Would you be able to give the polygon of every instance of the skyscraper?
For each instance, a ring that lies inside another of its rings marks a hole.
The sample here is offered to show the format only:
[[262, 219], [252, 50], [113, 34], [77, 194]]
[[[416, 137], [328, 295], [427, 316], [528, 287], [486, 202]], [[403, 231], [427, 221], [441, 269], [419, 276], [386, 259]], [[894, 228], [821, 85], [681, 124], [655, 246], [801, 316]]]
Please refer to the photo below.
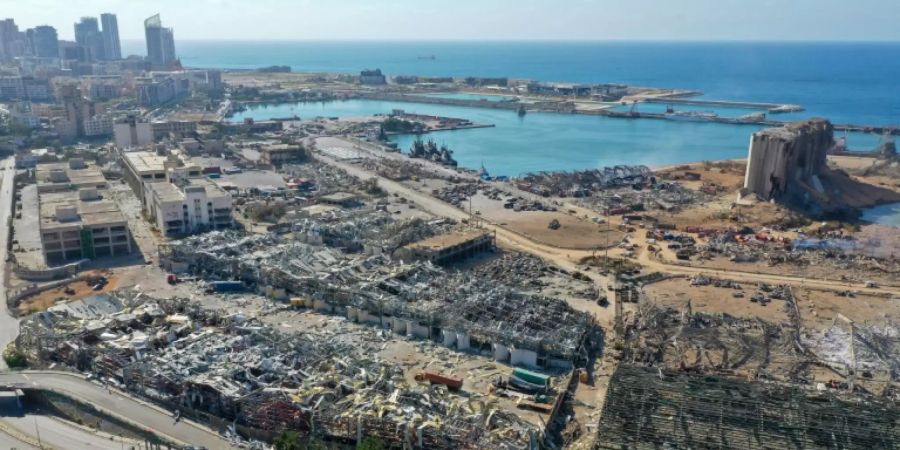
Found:
[[121, 47], [116, 14], [105, 13], [100, 15], [102, 27], [102, 32], [104, 43], [105, 55], [106, 59], [113, 60], [117, 60], [122, 58]]
[[25, 34], [19, 31], [18, 27], [13, 19], [9, 18], [4, 20], [0, 20], [0, 61], [5, 61], [10, 60], [16, 57], [23, 56], [28, 46], [26, 41]]
[[173, 30], [162, 26], [160, 16], [157, 14], [145, 20], [144, 24], [148, 58], [152, 65], [157, 66], [163, 66], [171, 64], [177, 60], [175, 50]]
[[104, 39], [99, 27], [98, 20], [94, 17], [82, 17], [79, 22], [75, 23], [74, 27], [76, 43], [90, 50], [92, 60], [101, 60], [106, 59], [104, 44]]
[[60, 56], [60, 51], [57, 31], [53, 26], [43, 25], [28, 30], [29, 42], [33, 55], [40, 57], [56, 58]]

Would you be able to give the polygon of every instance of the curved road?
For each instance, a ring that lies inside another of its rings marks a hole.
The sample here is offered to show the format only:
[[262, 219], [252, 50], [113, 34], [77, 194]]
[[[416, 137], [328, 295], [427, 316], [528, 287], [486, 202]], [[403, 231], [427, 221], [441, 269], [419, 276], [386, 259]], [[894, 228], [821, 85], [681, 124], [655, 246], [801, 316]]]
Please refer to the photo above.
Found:
[[183, 420], [176, 424], [170, 413], [156, 406], [134, 399], [115, 390], [109, 391], [74, 374], [55, 372], [26, 371], [27, 372], [0, 374], [0, 386], [36, 389], [41, 389], [66, 395], [89, 403], [102, 412], [142, 427], [156, 434], [175, 442], [214, 449], [235, 448], [228, 440], [205, 427], [187, 420]]
[[[20, 442], [7, 446], [4, 440], [0, 438], [0, 448], [15, 448], [20, 449], [35, 448], [38, 443], [44, 448], [63, 449], [81, 449], [120, 450], [133, 447], [137, 448], [142, 446], [142, 442], [127, 440], [117, 437], [111, 437], [98, 434], [89, 429], [78, 427], [72, 424], [50, 416], [38, 414], [28, 414], [21, 416], [8, 416], [0, 418], [0, 425], [5, 429], [19, 436], [26, 436], [27, 443]], [[15, 441], [14, 437], [4, 434], [6, 438]]]

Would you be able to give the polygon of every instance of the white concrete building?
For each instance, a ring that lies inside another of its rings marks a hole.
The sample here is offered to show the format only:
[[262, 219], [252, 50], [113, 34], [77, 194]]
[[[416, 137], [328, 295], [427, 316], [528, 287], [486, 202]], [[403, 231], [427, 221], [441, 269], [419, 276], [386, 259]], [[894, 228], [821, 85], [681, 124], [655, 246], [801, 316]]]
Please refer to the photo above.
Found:
[[130, 116], [115, 123], [114, 128], [115, 142], [118, 149], [140, 148], [153, 143], [153, 133], [151, 124], [148, 122], [143, 122], [133, 116]]
[[147, 183], [164, 182], [167, 178], [167, 170], [171, 168], [185, 169], [189, 178], [200, 177], [202, 171], [199, 166], [194, 165], [179, 167], [183, 165], [182, 161], [175, 155], [162, 156], [150, 151], [135, 151], [121, 153], [124, 169], [124, 178], [141, 201], [144, 208], [148, 209], [145, 186]]
[[201, 178], [190, 179], [185, 168], [169, 169], [166, 182], [144, 183], [148, 218], [164, 236], [175, 236], [208, 230], [229, 228], [233, 225], [232, 208], [232, 198], [229, 193], [207, 179]]
[[125, 218], [114, 201], [105, 197], [107, 184], [97, 167], [72, 158], [68, 163], [38, 164], [36, 172], [38, 191], [38, 210], [31, 214], [38, 214], [42, 248], [47, 265], [56, 265], [75, 260], [132, 254], [135, 249]]
[[107, 115], [97, 115], [92, 117], [84, 119], [84, 134], [86, 137], [109, 136], [113, 134], [113, 120], [111, 116]]

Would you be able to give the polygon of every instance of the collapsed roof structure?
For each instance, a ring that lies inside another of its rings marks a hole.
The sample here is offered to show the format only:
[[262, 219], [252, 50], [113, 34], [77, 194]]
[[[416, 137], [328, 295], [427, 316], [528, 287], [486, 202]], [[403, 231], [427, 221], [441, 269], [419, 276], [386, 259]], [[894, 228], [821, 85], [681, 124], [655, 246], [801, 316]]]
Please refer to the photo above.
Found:
[[596, 449], [715, 448], [793, 448], [836, 448], [853, 449], [896, 448], [900, 440], [900, 392], [897, 388], [900, 339], [895, 325], [855, 324], [847, 333], [834, 326], [822, 333], [802, 331], [800, 313], [789, 286], [779, 290], [788, 318], [784, 323], [771, 323], [761, 319], [693, 312], [689, 302], [683, 310], [661, 307], [643, 298], [625, 326], [622, 361], [613, 375], [598, 427]]
[[92, 308], [76, 308], [82, 314], [74, 315], [66, 308], [36, 314], [24, 322], [17, 346], [35, 361], [64, 364], [95, 373], [159, 403], [213, 423], [232, 422], [240, 433], [267, 439], [286, 429], [311, 435], [350, 440], [372, 435], [393, 446], [457, 449], [493, 448], [502, 449], [536, 448], [539, 428], [483, 398], [450, 393], [444, 386], [413, 385], [405, 380], [402, 368], [379, 360], [360, 348], [307, 333], [283, 334], [252, 318], [237, 314], [225, 315], [184, 298], [152, 299], [135, 292], [122, 292], [119, 297], [93, 299], [98, 305]]
[[[536, 366], [570, 367], [586, 333], [594, 325], [591, 316], [573, 309], [563, 300], [525, 294], [489, 280], [469, 277], [446, 271], [428, 262], [407, 263], [393, 260], [384, 252], [405, 241], [404, 232], [414, 228], [395, 225], [385, 227], [392, 239], [389, 244], [373, 240], [366, 231], [364, 239], [353, 239], [330, 228], [307, 223], [301, 228], [303, 242], [282, 237], [273, 233], [262, 235], [243, 235], [237, 232], [214, 232], [172, 243], [160, 256], [165, 265], [195, 274], [207, 280], [238, 280], [262, 290], [282, 290], [287, 295], [303, 298], [316, 310], [344, 315], [358, 321], [408, 329], [417, 336], [434, 339], [461, 349], [486, 347], [500, 352], [501, 359]], [[335, 248], [306, 242], [322, 243], [325, 234], [330, 242], [341, 242], [344, 247], [365, 248], [361, 253], [346, 253]]]

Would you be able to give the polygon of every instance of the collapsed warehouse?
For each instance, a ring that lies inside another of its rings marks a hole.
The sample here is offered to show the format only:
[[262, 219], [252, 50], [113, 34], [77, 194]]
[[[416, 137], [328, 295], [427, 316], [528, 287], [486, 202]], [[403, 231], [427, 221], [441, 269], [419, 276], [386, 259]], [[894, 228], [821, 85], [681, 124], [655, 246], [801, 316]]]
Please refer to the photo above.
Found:
[[618, 165], [618, 166], [590, 170], [569, 172], [539, 172], [526, 174], [517, 181], [519, 188], [542, 196], [565, 197], [583, 197], [590, 196], [593, 192], [605, 189], [649, 183], [655, 183], [655, 178], [652, 171], [646, 166], [641, 165], [637, 166]]
[[837, 324], [821, 334], [802, 330], [800, 316], [790, 288], [784, 290], [784, 304], [788, 319], [785, 323], [771, 323], [761, 319], [694, 313], [689, 303], [681, 310], [657, 306], [644, 298], [624, 325], [623, 342], [613, 345], [621, 350], [620, 364], [612, 378], [598, 429], [597, 449], [682, 448], [840, 448], [851, 449], [896, 448], [900, 443], [900, 391], [897, 383], [900, 379], [900, 334], [893, 324], [854, 324], [847, 333]]
[[536, 448], [541, 429], [479, 396], [452, 393], [443, 385], [410, 384], [404, 377], [402, 368], [382, 361], [362, 349], [305, 332], [286, 335], [242, 314], [228, 314], [183, 298], [153, 299], [136, 292], [123, 292], [114, 297], [98, 297], [83, 302], [84, 308], [66, 306], [37, 314], [22, 323], [22, 332], [15, 344], [31, 361], [65, 365], [96, 374], [102, 379], [219, 428], [232, 428], [242, 435], [269, 441], [284, 429], [346, 442], [359, 441], [363, 436], [380, 438], [388, 445], [407, 448], [500, 449]]
[[[563, 300], [521, 292], [495, 281], [443, 269], [427, 261], [402, 261], [390, 255], [411, 240], [423, 239], [436, 230], [448, 230], [447, 224], [412, 220], [399, 222], [378, 220], [378, 214], [368, 217], [366, 227], [335, 226], [307, 221], [291, 237], [274, 234], [245, 235], [232, 231], [210, 233], [175, 242], [161, 250], [160, 262], [172, 271], [192, 273], [207, 281], [239, 281], [248, 287], [276, 298], [287, 299], [320, 312], [341, 315], [357, 322], [387, 327], [404, 334], [437, 341], [457, 349], [489, 352], [497, 361], [533, 367], [571, 368], [586, 334], [595, 325], [590, 315], [575, 310]], [[331, 247], [326, 243], [340, 243], [341, 248]], [[349, 248], [361, 249], [358, 253], [347, 252]]]

